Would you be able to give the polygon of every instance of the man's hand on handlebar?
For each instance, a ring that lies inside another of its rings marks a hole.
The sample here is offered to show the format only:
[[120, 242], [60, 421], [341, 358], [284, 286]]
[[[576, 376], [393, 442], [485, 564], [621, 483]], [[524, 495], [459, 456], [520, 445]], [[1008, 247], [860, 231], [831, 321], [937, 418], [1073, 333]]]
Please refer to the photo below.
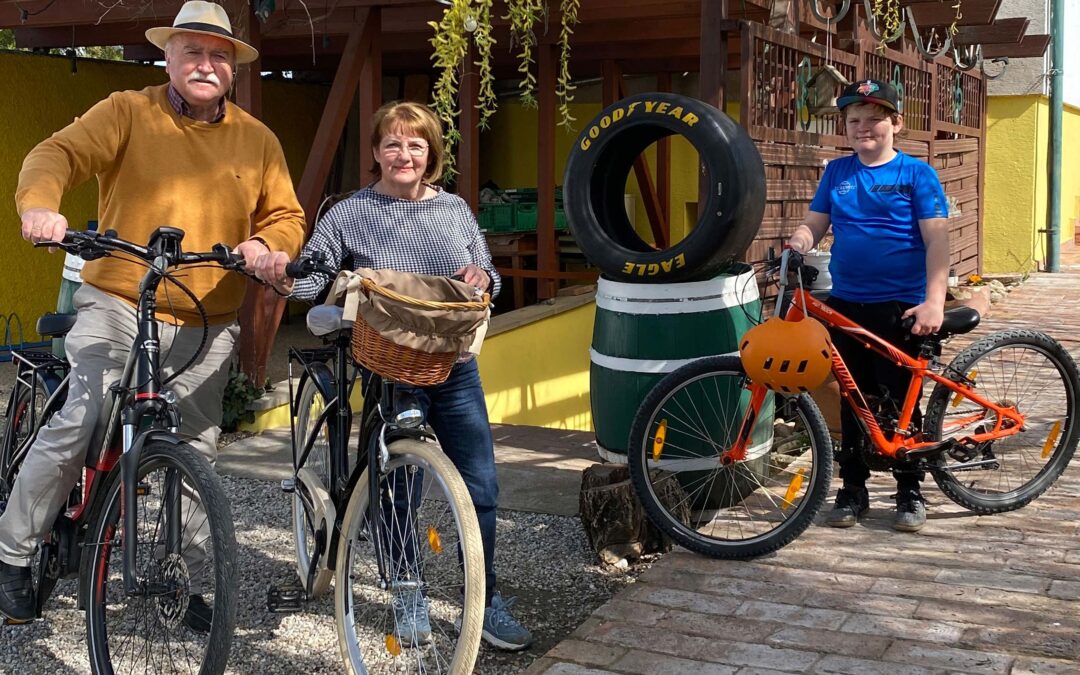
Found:
[[[21, 230], [23, 238], [35, 244], [45, 242], [61, 242], [68, 228], [67, 219], [58, 212], [45, 208], [30, 208], [21, 214]], [[49, 247], [50, 254], [54, 247]]]
[[243, 255], [245, 262], [245, 270], [263, 282], [272, 285], [280, 292], [287, 294], [291, 291], [292, 281], [286, 277], [285, 268], [289, 261], [288, 255], [280, 251], [273, 252], [261, 241], [257, 239], [249, 239], [237, 245], [235, 252]]

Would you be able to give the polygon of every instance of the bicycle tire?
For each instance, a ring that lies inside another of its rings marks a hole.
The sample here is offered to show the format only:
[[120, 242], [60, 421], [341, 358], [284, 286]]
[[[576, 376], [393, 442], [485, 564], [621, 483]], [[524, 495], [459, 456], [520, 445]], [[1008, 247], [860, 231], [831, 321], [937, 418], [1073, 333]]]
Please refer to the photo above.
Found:
[[[229, 505], [220, 480], [207, 460], [188, 444], [156, 440], [144, 446], [139, 466], [141, 527], [148, 524], [156, 535], [163, 534], [165, 517], [159, 513], [157, 524], [143, 519], [147, 510], [175, 484], [169, 476], [180, 476], [182, 489], [193, 490], [201, 502], [210, 540], [203, 569], [212, 567], [212, 572], [197, 578], [214, 585], [207, 603], [212, 607], [212, 618], [208, 632], [197, 632], [185, 625], [185, 614], [192, 593], [197, 590], [206, 598], [207, 589], [192, 587], [191, 571], [182, 553], [165, 553], [159, 538], [140, 531], [137, 570], [140, 580], [163, 584], [180, 582], [172, 591], [152, 597], [127, 596], [123, 587], [123, 546], [118, 544], [124, 536], [120, 505], [122, 500], [119, 470], [110, 475], [105, 496], [84, 545], [91, 558], [83, 581], [87, 589], [87, 637], [92, 670], [96, 675], [143, 673], [149, 668], [161, 672], [197, 672], [201, 675], [221, 675], [226, 667], [236, 619], [236, 539]], [[159, 485], [151, 474], [162, 468], [165, 476]], [[130, 629], [130, 641], [125, 641], [123, 633], [116, 628]], [[189, 501], [184, 513], [199, 514]], [[189, 536], [192, 541], [201, 535], [202, 520], [197, 531]], [[122, 611], [125, 604], [133, 605], [131, 616]], [[151, 650], [155, 646], [161, 649], [156, 661]], [[183, 530], [182, 541], [188, 540], [188, 532]], [[137, 648], [132, 645], [139, 640], [146, 641]]]
[[[332, 439], [329, 426], [325, 420], [321, 426], [315, 427], [319, 416], [326, 407], [325, 398], [313, 379], [307, 378], [297, 397], [297, 416], [293, 449], [294, 461], [303, 450], [312, 433], [322, 434], [323, 438], [316, 440], [304, 466], [312, 471], [311, 475], [321, 480], [323, 491], [329, 486], [329, 478]], [[313, 501], [321, 498], [317, 495], [305, 494], [309, 488], [302, 480], [295, 481], [292, 502], [294, 548], [296, 555], [296, 568], [302, 585], [307, 583], [315, 547], [313, 519], [318, 515], [308, 513], [304, 498]], [[310, 593], [313, 598], [323, 596], [330, 587], [334, 572], [323, 563], [315, 575]], [[330, 517], [325, 533], [324, 556], [329, 549], [330, 528], [334, 527], [334, 518]]]
[[[364, 471], [354, 488], [344, 517], [336, 567], [338, 574], [335, 586], [335, 615], [341, 653], [347, 672], [355, 674], [398, 672], [413, 664], [419, 672], [471, 673], [478, 654], [485, 604], [485, 572], [483, 547], [477, 519], [469, 492], [454, 465], [434, 444], [412, 439], [402, 439], [390, 444], [387, 471], [380, 477], [380, 495], [388, 495], [390, 476], [408, 476], [410, 466], [430, 472], [430, 479], [420, 481], [441, 486], [452, 525], [436, 529], [438, 548], [434, 547], [432, 531], [428, 530], [427, 542], [434, 555], [425, 554], [417, 576], [421, 581], [432, 630], [432, 643], [426, 647], [398, 647], [396, 655], [390, 640], [395, 625], [393, 603], [400, 595], [379, 590], [379, 578], [360, 578], [378, 570], [365, 570], [363, 575], [354, 574], [354, 562], [360, 563], [366, 548], [380, 538], [370, 535], [368, 469]], [[422, 500], [423, 494], [415, 502], [427, 502], [410, 512], [410, 519], [418, 517], [421, 511], [438, 509], [440, 504], [433, 499]], [[453, 655], [442, 664], [434, 650], [447, 641], [454, 641]], [[455, 582], [446, 587], [433, 581], [433, 574], [440, 570], [453, 575]], [[357, 614], [362, 611], [375, 625], [366, 624], [359, 630]], [[410, 503], [416, 497], [411, 484], [405, 491]], [[451, 630], [457, 634], [456, 642], [451, 637]], [[422, 552], [413, 549], [418, 559]], [[354, 600], [354, 586], [356, 594], [363, 596]], [[428, 656], [436, 662], [429, 666]], [[456, 535], [456, 543], [447, 539]]]
[[739, 559], [762, 555], [785, 546], [807, 529], [826, 498], [832, 474], [832, 444], [818, 406], [807, 396], [789, 397], [773, 394], [763, 407], [745, 460], [724, 464], [718, 460], [737, 432], [750, 394], [741, 361], [735, 356], [715, 356], [693, 361], [662, 378], [647, 395], [635, 415], [629, 442], [628, 462], [632, 485], [650, 521], [666, 535], [689, 550], [716, 558]]
[[[959, 505], [980, 514], [1000, 513], [1021, 508], [1049, 489], [1063, 471], [1075, 453], [1080, 431], [1076, 416], [1077, 399], [1080, 394], [1080, 375], [1075, 362], [1061, 344], [1044, 333], [1023, 329], [1013, 329], [992, 334], [972, 344], [956, 356], [946, 370], [955, 382], [972, 375], [977, 393], [996, 402], [1012, 400], [1026, 417], [1024, 431], [969, 451], [971, 457], [944, 452], [931, 472], [943, 493]], [[965, 418], [983, 409], [938, 383], [929, 396], [923, 429], [930, 438], [940, 440], [946, 435], [959, 436], [978, 426], [992, 426], [992, 421], [979, 421], [955, 428], [946, 427], [948, 417]], [[953, 463], [977, 460], [994, 460], [999, 467], [952, 472]], [[1013, 469], [1023, 470], [1037, 459], [1042, 467], [1016, 484], [1009, 477]], [[1002, 365], [1000, 372], [994, 369], [1007, 352], [1016, 352], [1019, 357], [1026, 357], [1026, 364]], [[1034, 443], [1027, 452], [1017, 445]], [[1038, 390], [1029, 389], [1033, 384], [1045, 384]], [[998, 487], [990, 486], [995, 479]]]

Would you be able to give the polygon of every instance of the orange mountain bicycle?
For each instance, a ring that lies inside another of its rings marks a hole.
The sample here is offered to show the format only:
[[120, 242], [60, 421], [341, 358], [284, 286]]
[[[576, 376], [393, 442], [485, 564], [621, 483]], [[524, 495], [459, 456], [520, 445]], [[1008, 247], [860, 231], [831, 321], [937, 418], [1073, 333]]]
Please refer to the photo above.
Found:
[[[837, 351], [832, 352], [832, 372], [865, 432], [867, 460], [871, 468], [887, 468], [895, 460], [915, 461], [951, 500], [976, 513], [989, 514], [1019, 509], [1046, 491], [1061, 474], [1074, 454], [1080, 433], [1075, 415], [1080, 379], [1075, 362], [1058, 342], [1042, 332], [1025, 329], [1004, 330], [975, 341], [943, 368], [940, 359], [943, 342], [952, 336], [969, 332], [979, 324], [979, 313], [965, 306], [947, 311], [940, 331], [925, 338], [918, 357], [912, 357], [838, 313], [803, 288], [818, 272], [787, 250], [768, 270], [779, 278], [777, 315], [793, 321], [809, 316], [852, 337], [879, 356], [911, 371], [911, 383], [901, 404], [860, 391]], [[808, 527], [826, 499], [832, 476], [833, 445], [819, 409], [810, 396], [775, 393], [746, 376], [738, 355], [703, 358], [670, 373], [655, 386], [638, 409], [630, 435], [628, 459], [633, 486], [651, 521], [683, 547], [718, 558], [743, 558], [764, 554], [788, 544]], [[925, 384], [933, 383], [920, 426], [912, 420]], [[797, 285], [789, 291], [789, 269]]]

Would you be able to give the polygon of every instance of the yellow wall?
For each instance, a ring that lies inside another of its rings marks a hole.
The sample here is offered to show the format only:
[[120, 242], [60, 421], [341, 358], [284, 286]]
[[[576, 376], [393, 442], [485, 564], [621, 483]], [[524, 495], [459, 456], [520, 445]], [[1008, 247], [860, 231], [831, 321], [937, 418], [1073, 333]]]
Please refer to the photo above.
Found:
[[[1046, 257], [1046, 234], [1040, 231], [1047, 226], [1049, 102], [1043, 95], [990, 97], [988, 106], [984, 229], [983, 234], [983, 271], [988, 272], [1025, 272], [1036, 268]], [[1080, 109], [1066, 105], [1064, 112], [1061, 217], [1061, 242], [1072, 241], [1075, 231], [1075, 221], [1080, 215], [1080, 157], [1069, 150], [1080, 146]]]
[[[24, 325], [27, 339], [37, 339], [32, 329], [39, 314], [55, 310], [63, 257], [33, 250], [20, 237], [18, 216], [14, 207], [14, 194], [22, 158], [38, 143], [115, 90], [136, 89], [167, 81], [162, 68], [119, 62], [79, 60], [77, 73], [71, 73], [71, 59], [14, 52], [0, 52], [0, 77], [4, 93], [0, 98], [0, 248], [5, 253], [0, 271], [0, 315], [17, 314]], [[266, 123], [279, 134], [294, 181], [299, 180], [327, 92], [326, 88], [267, 80], [263, 94]], [[93, 180], [69, 192], [60, 209], [73, 227], [84, 228], [87, 221], [97, 219], [97, 184]]]
[[592, 425], [589, 395], [590, 347], [595, 313], [595, 303], [591, 303], [491, 337], [485, 343], [478, 359], [490, 417], [492, 423], [521, 424], [575, 430], [592, 431]]

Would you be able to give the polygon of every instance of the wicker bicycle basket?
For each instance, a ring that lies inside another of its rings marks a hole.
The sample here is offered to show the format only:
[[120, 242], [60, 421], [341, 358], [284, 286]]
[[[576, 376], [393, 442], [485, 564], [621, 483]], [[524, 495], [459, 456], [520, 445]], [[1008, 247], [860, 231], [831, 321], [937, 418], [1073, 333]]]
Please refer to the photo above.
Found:
[[[362, 278], [361, 291], [368, 299], [356, 314], [351, 340], [353, 358], [363, 366], [387, 379], [417, 386], [432, 386], [444, 382], [463, 351], [469, 348], [479, 323], [486, 319], [490, 298], [487, 294], [475, 301], [449, 301], [413, 297], [396, 291], [372, 278]], [[447, 282], [471, 289], [460, 282], [440, 278], [404, 273], [389, 273], [413, 282], [409, 289], [428, 295], [446, 294]], [[384, 330], [379, 330], [370, 323], [376, 320]], [[451, 288], [461, 297], [461, 288]], [[375, 274], [388, 274], [384, 269]]]

